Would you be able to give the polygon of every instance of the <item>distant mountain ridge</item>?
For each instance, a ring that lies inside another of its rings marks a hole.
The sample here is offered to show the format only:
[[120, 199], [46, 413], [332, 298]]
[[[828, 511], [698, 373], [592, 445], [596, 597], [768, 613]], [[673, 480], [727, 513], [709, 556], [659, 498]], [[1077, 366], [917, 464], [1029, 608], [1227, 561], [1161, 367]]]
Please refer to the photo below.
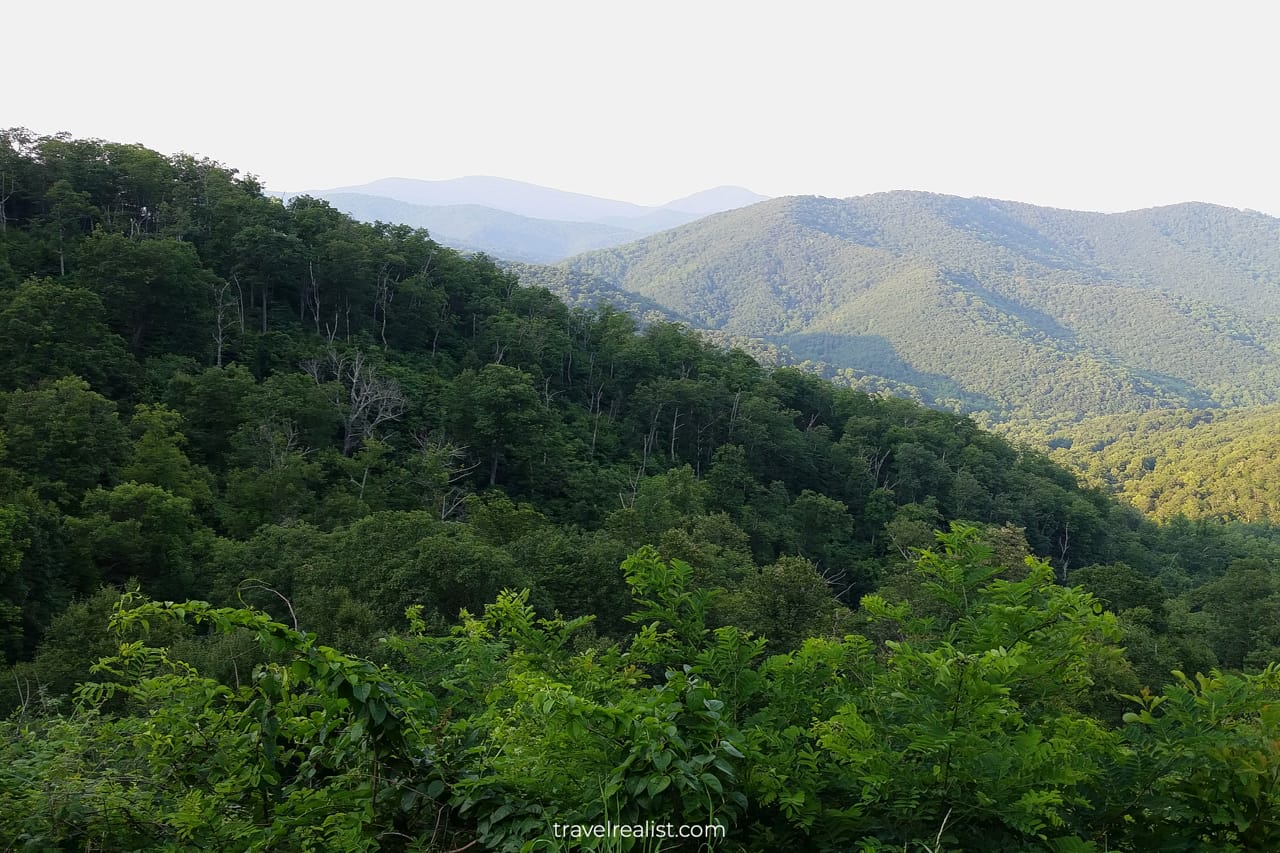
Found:
[[[756, 203], [767, 198], [740, 187], [715, 187], [654, 207], [559, 190], [519, 181], [483, 175], [438, 181], [386, 177], [363, 185], [309, 191], [304, 194], [327, 200], [338, 209], [364, 221], [386, 221], [427, 228], [435, 239], [460, 249], [482, 251], [504, 259], [529, 262], [549, 262], [595, 248], [618, 245], [658, 231], [682, 225], [709, 214]], [[280, 193], [286, 199], [303, 193]]]
[[801, 357], [918, 388], [927, 399], [985, 413], [993, 420], [1043, 418], [1071, 421], [1090, 415], [1175, 407], [1238, 406], [1280, 402], [1280, 220], [1259, 213], [1194, 203], [1116, 214], [1083, 213], [996, 200], [893, 191], [855, 198], [786, 197], [719, 214], [629, 244], [587, 253], [560, 263], [556, 278], [571, 288], [574, 275], [590, 277], [594, 285], [635, 293], [702, 327], [787, 347]]
[[382, 197], [350, 193], [331, 193], [322, 197], [336, 208], [361, 221], [384, 221], [426, 229], [437, 241], [464, 251], [482, 251], [496, 257], [514, 261], [542, 263], [558, 260], [577, 253], [613, 246], [643, 237], [641, 232], [602, 223], [569, 222], [528, 217], [474, 204], [432, 206], [412, 204]]

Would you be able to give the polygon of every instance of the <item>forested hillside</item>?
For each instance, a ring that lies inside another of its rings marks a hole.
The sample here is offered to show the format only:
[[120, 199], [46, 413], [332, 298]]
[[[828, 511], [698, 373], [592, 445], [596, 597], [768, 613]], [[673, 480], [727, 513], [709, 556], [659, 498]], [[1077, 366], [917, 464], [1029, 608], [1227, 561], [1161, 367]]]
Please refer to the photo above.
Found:
[[1276, 524], [1280, 519], [1280, 408], [1272, 406], [1241, 410], [1174, 410], [1137, 416], [1119, 415], [1085, 420], [1078, 425], [1058, 430], [1048, 436], [1051, 457], [1078, 471], [1087, 482], [1108, 489], [1134, 505], [1147, 516], [1162, 521], [1178, 516]]
[[[837, 386], [795, 369], [769, 370], [678, 325], [567, 305], [482, 257], [463, 256], [409, 227], [358, 223], [321, 201], [266, 199], [255, 181], [210, 161], [106, 142], [6, 131], [0, 137], [0, 626], [7, 672], [0, 673], [0, 837], [11, 849], [576, 850], [552, 825], [665, 822], [725, 826], [721, 849], [1260, 850], [1280, 845], [1279, 738], [1280, 542], [1269, 527], [1180, 520], [1160, 527], [1041, 455], [1016, 447], [960, 416]], [[699, 849], [650, 839], [633, 849]]]
[[621, 247], [588, 253], [562, 263], [563, 274], [591, 276], [648, 298], [706, 328], [764, 339], [836, 369], [850, 368], [917, 388], [927, 401], [950, 402], [994, 420], [1050, 419], [1067, 422], [1089, 415], [1146, 411], [1158, 408], [1256, 405], [1276, 402], [1280, 369], [1280, 219], [1198, 203], [1109, 215], [1048, 209], [1008, 202], [896, 191], [851, 199], [784, 198], [716, 216]]

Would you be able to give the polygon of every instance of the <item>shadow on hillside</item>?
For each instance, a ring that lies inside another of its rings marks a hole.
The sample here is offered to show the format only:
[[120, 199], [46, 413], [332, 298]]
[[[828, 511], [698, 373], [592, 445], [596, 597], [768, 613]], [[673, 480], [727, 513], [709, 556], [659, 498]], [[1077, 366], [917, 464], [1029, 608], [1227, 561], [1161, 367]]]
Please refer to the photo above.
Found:
[[1071, 351], [1076, 351], [1078, 347], [1076, 336], [1073, 331], [1061, 325], [1056, 319], [1040, 311], [1022, 304], [987, 287], [970, 273], [948, 270], [944, 272], [945, 278], [967, 292], [971, 293], [993, 308], [1024, 323], [1028, 326], [1043, 333], [1060, 345], [1064, 345]]
[[1222, 401], [1216, 400], [1211, 391], [1202, 388], [1187, 380], [1168, 374], [1129, 365], [1123, 365], [1140, 389], [1154, 399], [1163, 399], [1165, 407], [1171, 403], [1180, 407], [1196, 409], [1212, 409], [1222, 405]]
[[948, 200], [939, 211], [940, 216], [954, 229], [971, 234], [984, 243], [1004, 247], [1026, 259], [1048, 268], [1081, 272], [1096, 276], [1102, 272], [1079, 256], [1078, 252], [1013, 216], [999, 202], [983, 199], [971, 199], [953, 198]]
[[958, 400], [968, 409], [975, 411], [1000, 411], [1002, 407], [989, 397], [969, 391], [945, 375], [919, 371], [903, 360], [894, 347], [885, 337], [875, 335], [836, 334], [828, 333], [799, 333], [770, 339], [787, 347], [799, 358], [823, 362], [834, 368], [849, 368], [917, 388], [936, 401]]

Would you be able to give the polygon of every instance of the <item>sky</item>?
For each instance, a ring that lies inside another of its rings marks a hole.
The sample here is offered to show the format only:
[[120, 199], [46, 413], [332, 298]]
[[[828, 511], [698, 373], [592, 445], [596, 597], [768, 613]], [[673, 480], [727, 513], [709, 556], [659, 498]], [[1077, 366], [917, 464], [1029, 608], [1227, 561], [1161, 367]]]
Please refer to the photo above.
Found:
[[1112, 211], [1196, 200], [1280, 214], [1280, 122], [1276, 43], [1280, 10], [1275, 4], [1024, 0], [1017, 2], [850, 2], [667, 0], [345, 2], [142, 0], [119, 3], [6, 3], [0, 125], [144, 144], [156, 150], [204, 155], [257, 176], [272, 190], [326, 189], [391, 176], [430, 179], [493, 175], [643, 204], [659, 204], [715, 185], [736, 184], [767, 195], [813, 194], [842, 197], [895, 189], [987, 196], [1067, 208]]

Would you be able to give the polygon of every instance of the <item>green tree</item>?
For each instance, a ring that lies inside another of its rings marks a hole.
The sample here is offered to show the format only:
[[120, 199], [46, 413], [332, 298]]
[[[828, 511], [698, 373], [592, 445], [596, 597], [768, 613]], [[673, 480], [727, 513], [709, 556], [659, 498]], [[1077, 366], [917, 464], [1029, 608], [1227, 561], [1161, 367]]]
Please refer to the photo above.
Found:
[[56, 240], [60, 276], [66, 276], [66, 245], [68, 238], [82, 234], [90, 227], [98, 212], [92, 203], [88, 193], [76, 191], [72, 185], [64, 179], [56, 182], [45, 195], [48, 212], [44, 218], [46, 227], [52, 231]]
[[783, 557], [773, 564], [750, 572], [740, 584], [717, 602], [715, 611], [720, 622], [750, 631], [768, 640], [771, 651], [789, 651], [799, 648], [807, 639], [818, 637], [839, 639], [852, 631], [854, 614], [837, 600], [828, 584], [810, 561], [795, 557]]
[[212, 500], [209, 472], [193, 466], [183, 450], [187, 437], [180, 431], [184, 421], [179, 413], [162, 405], [144, 405], [136, 408], [130, 425], [136, 437], [130, 462], [122, 469], [122, 478], [129, 481], [154, 484], [163, 488], [175, 496], [187, 499], [197, 508], [208, 508]]
[[85, 495], [81, 517], [68, 522], [85, 555], [95, 565], [101, 581], [118, 585], [133, 579], [139, 580], [147, 591], [160, 597], [178, 599], [198, 591], [193, 541], [199, 527], [189, 500], [175, 496], [161, 487], [149, 484], [123, 483], [109, 490], [99, 488]]
[[38, 390], [15, 391], [5, 396], [3, 414], [9, 461], [30, 479], [42, 496], [55, 500], [65, 506], [77, 501], [86, 490], [114, 482], [128, 453], [128, 430], [120, 423], [114, 402], [91, 390], [86, 382], [76, 377], [66, 377]]
[[475, 451], [485, 463], [488, 486], [497, 485], [500, 466], [504, 461], [511, 465], [515, 463], [543, 464], [541, 451], [548, 423], [546, 413], [528, 374], [500, 364], [488, 364], [477, 372], [466, 371], [458, 379], [454, 387], [455, 401], [451, 412], [454, 429], [469, 440]]
[[202, 357], [209, 349], [209, 297], [216, 280], [202, 265], [194, 246], [176, 240], [155, 238], [133, 239], [112, 233], [98, 232], [84, 241], [78, 259], [77, 281], [98, 294], [106, 307], [108, 322], [112, 330], [124, 337], [135, 356], [167, 351]]
[[126, 351], [122, 339], [110, 332], [103, 320], [104, 310], [100, 299], [89, 291], [47, 279], [25, 281], [13, 294], [0, 312], [0, 382], [8, 389], [32, 387], [44, 380], [74, 375], [84, 378], [97, 390], [115, 397], [125, 396], [136, 379], [136, 366]]

